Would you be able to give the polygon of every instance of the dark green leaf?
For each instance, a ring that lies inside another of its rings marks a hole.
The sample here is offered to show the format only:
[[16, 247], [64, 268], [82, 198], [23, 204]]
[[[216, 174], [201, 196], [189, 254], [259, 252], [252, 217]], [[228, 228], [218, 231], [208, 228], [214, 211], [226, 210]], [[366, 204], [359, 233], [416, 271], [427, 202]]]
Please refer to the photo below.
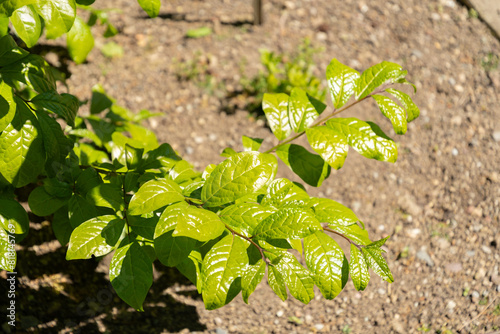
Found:
[[91, 114], [95, 114], [99, 113], [104, 110], [109, 108], [113, 105], [114, 101], [113, 99], [106, 95], [106, 93], [101, 85], [96, 85], [92, 87], [92, 96], [91, 100], [90, 109]]
[[128, 144], [125, 145], [126, 164], [128, 169], [130, 170], [135, 169], [140, 165], [142, 161], [142, 157], [144, 150], [143, 148], [135, 148], [131, 146]]
[[117, 249], [110, 264], [109, 276], [112, 285], [119, 297], [132, 307], [143, 312], [143, 303], [152, 284], [153, 280], [153, 276], [152, 261], [147, 254], [137, 242], [134, 242]]
[[307, 138], [312, 149], [318, 153], [331, 167], [338, 170], [342, 167], [347, 156], [348, 148], [347, 138], [343, 134], [324, 126], [320, 126], [306, 129]]
[[74, 0], [40, 0], [35, 3], [35, 8], [38, 13], [45, 21], [46, 37], [49, 39], [54, 39], [59, 37], [70, 30], [74, 24], [76, 13], [76, 4]]
[[383, 62], [373, 66], [365, 70], [361, 75], [358, 81], [358, 85], [355, 89], [356, 97], [359, 100], [369, 95], [374, 89], [387, 82], [394, 82], [398, 80], [404, 73], [400, 65], [391, 62], [383, 61]]
[[94, 46], [94, 39], [91, 32], [90, 28], [80, 17], [76, 17], [70, 31], [67, 34], [67, 44], [69, 53], [72, 59], [78, 64], [83, 63], [87, 56]]
[[174, 182], [166, 179], [155, 179], [147, 182], [139, 188], [132, 198], [129, 205], [129, 214], [134, 215], [139, 215], [151, 212], [173, 203], [183, 201], [184, 199], [181, 188]]
[[[29, 52], [19, 47], [18, 47], [16, 43], [11, 35], [6, 35], [0, 38], [0, 68], [13, 63], [29, 55]], [[1, 15], [1, 6], [4, 4], [0, 4], [0, 17]]]
[[188, 257], [193, 249], [195, 248], [197, 241], [191, 238], [179, 236], [174, 236], [172, 235], [174, 231], [171, 230], [158, 236], [155, 235], [154, 244], [155, 250], [159, 260], [166, 266], [177, 266], [182, 262], [188, 260]]
[[355, 245], [351, 244], [350, 247], [350, 252], [351, 256], [350, 257], [349, 272], [354, 285], [357, 291], [361, 291], [365, 289], [370, 279], [370, 275], [368, 271], [368, 267], [364, 257], [361, 251]]
[[71, 225], [75, 228], [84, 222], [88, 220], [97, 216], [97, 210], [95, 206], [88, 201], [80, 195], [76, 194], [70, 198], [68, 205], [68, 209], [69, 217]]
[[51, 226], [57, 239], [62, 246], [66, 246], [69, 242], [72, 233], [74, 229], [71, 225], [69, 220], [68, 211], [68, 206], [63, 206], [55, 212], [53, 217]]
[[311, 153], [301, 146], [294, 144], [287, 144], [279, 147], [276, 151], [276, 153], [281, 160], [296, 174], [305, 182], [310, 185], [315, 187], [319, 187], [325, 179], [329, 176], [331, 168], [320, 156]]
[[359, 120], [355, 118], [335, 118], [328, 121], [326, 125], [330, 128], [345, 135], [350, 146], [365, 157], [382, 161], [395, 162], [397, 159], [397, 147], [393, 140], [388, 137], [376, 124]]
[[17, 201], [5, 199], [0, 199], [0, 228], [4, 229], [11, 234], [14, 234], [16, 243], [21, 241], [27, 234], [29, 230], [29, 221], [28, 216], [24, 208]]
[[92, 168], [87, 168], [79, 175], [76, 181], [76, 192], [81, 195], [85, 197], [90, 190], [95, 187], [102, 183], [102, 180], [98, 173]]
[[227, 159], [217, 166], [207, 179], [202, 190], [201, 198], [205, 207], [212, 207], [219, 206], [230, 203], [245, 195], [250, 194], [257, 191], [271, 181], [275, 176], [277, 169], [277, 162], [275, 157], [269, 154], [264, 154], [256, 152], [241, 152]]
[[201, 268], [202, 258], [201, 254], [198, 250], [194, 250], [189, 254], [188, 258], [183, 261], [176, 266], [177, 269], [194, 284], [197, 288], [198, 293], [201, 294], [202, 289], [202, 285]]
[[48, 91], [35, 96], [31, 101], [32, 103], [41, 108], [47, 111], [52, 112], [62, 117], [70, 126], [74, 126], [74, 121], [79, 108], [79, 104], [78, 99], [74, 96], [70, 94], [59, 94], [55, 91]]
[[69, 196], [65, 198], [61, 198], [57, 196], [49, 194], [43, 187], [36, 187], [30, 194], [28, 198], [28, 203], [31, 210], [35, 215], [42, 217], [47, 216], [55, 212], [64, 205], [68, 203]]
[[250, 295], [254, 292], [257, 286], [262, 280], [265, 274], [266, 264], [261, 258], [257, 263], [253, 265], [249, 265], [245, 270], [243, 274], [241, 283], [242, 293], [243, 300], [248, 304], [248, 299]]
[[407, 114], [407, 122], [411, 122], [412, 121], [418, 117], [420, 113], [419, 109], [408, 94], [406, 94], [396, 89], [394, 89], [390, 88], [385, 90], [397, 98], [401, 103], [406, 110]]
[[103, 183], [93, 188], [87, 193], [86, 198], [92, 203], [96, 206], [112, 208], [116, 211], [122, 211], [125, 207], [123, 196], [123, 192], [121, 187], [108, 183]]
[[[24, 83], [29, 87], [40, 93], [52, 90], [56, 90], [55, 80], [49, 66], [42, 57], [33, 54], [29, 54], [12, 63], [7, 66], [0, 68], [0, 74], [3, 80], [12, 87], [16, 87], [18, 81]], [[9, 54], [9, 59], [12, 59]]]
[[272, 131], [278, 140], [283, 140], [287, 138], [291, 132], [291, 128], [289, 123], [288, 114], [288, 106], [289, 96], [283, 93], [275, 94], [270, 94], [266, 93], [263, 97], [262, 107], [267, 119], [269, 125]]
[[125, 222], [124, 220], [112, 215], [106, 215], [93, 218], [76, 227], [72, 233], [69, 243], [66, 258], [67, 260], [82, 259], [88, 259], [93, 256], [96, 257], [103, 256], [114, 250], [120, 241], [121, 237], [124, 232]]
[[34, 46], [40, 37], [41, 31], [42, 26], [41, 21], [39, 16], [32, 5], [27, 5], [29, 6], [24, 6], [16, 10], [10, 18], [13, 26], [18, 36], [25, 42], [27, 47], [30, 48]]
[[223, 306], [230, 302], [241, 290], [240, 279], [246, 266], [249, 262], [246, 250], [247, 245], [245, 241], [237, 236], [227, 235], [213, 246], [203, 259], [202, 269], [203, 285], [202, 294], [203, 300], [207, 309], [212, 310]]
[[321, 231], [317, 231], [304, 239], [304, 248], [305, 258], [307, 266], [312, 273], [314, 282], [319, 288], [321, 292], [326, 299], [334, 299], [342, 290], [346, 283], [346, 277], [345, 272], [349, 270], [345, 265], [347, 261], [341, 248], [333, 239]]
[[334, 107], [338, 109], [345, 105], [354, 92], [360, 75], [359, 72], [341, 63], [337, 59], [333, 59], [327, 67], [326, 74], [328, 85]]

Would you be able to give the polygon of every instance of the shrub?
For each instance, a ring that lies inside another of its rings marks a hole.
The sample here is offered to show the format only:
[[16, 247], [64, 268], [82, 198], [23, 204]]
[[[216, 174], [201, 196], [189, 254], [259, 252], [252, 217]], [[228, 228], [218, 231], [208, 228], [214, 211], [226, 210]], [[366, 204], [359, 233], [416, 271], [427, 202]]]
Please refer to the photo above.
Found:
[[[144, 110], [135, 114], [120, 106], [98, 86], [93, 88], [89, 116], [77, 116], [80, 103], [74, 95], [57, 93], [55, 81], [47, 64], [42, 58], [19, 47], [8, 33], [0, 41], [0, 267], [11, 272], [15, 269], [15, 255], [12, 245], [22, 240], [30, 230], [27, 212], [16, 199], [15, 189], [35, 185], [27, 201], [34, 215], [48, 217], [57, 238], [63, 246], [68, 246], [66, 258], [72, 260], [100, 257], [115, 251], [109, 269], [111, 283], [119, 296], [129, 305], [140, 311], [153, 281], [153, 262], [158, 259], [163, 265], [175, 267], [195, 284], [209, 310], [226, 305], [241, 292], [245, 303], [266, 274], [271, 289], [284, 301], [287, 297], [287, 286], [291, 296], [307, 304], [314, 296], [313, 286], [317, 285], [325, 298], [333, 299], [342, 291], [350, 275], [356, 290], [364, 290], [370, 278], [369, 268], [390, 283], [393, 279], [381, 247], [387, 239], [371, 240], [364, 225], [350, 209], [330, 199], [310, 197], [302, 185], [283, 178], [276, 178], [279, 158], [307, 184], [317, 187], [328, 177], [332, 168], [340, 169], [346, 159], [349, 146], [367, 158], [391, 162], [397, 160], [397, 144], [375, 124], [354, 118], [338, 118], [338, 114], [363, 101], [373, 99], [390, 122], [397, 134], [405, 134], [408, 123], [418, 117], [419, 112], [409, 95], [394, 87], [407, 83], [405, 71], [396, 63], [382, 62], [360, 73], [333, 59], [327, 68], [326, 77], [334, 108], [327, 112], [325, 104], [311, 96], [302, 88], [294, 87], [289, 93], [264, 94], [263, 110], [278, 142], [270, 150], [259, 152], [263, 139], [242, 136], [244, 151], [224, 150], [225, 160], [217, 165], [208, 165], [201, 174], [178, 155], [169, 144], [159, 144], [154, 133], [140, 125], [141, 121], [154, 115]], [[75, 41], [86, 34], [74, 14], [65, 16], [64, 26], [46, 19], [45, 28], [48, 33], [77, 30], [73, 34]], [[349, 242], [350, 262], [331, 235], [339, 236]], [[313, 152], [294, 142], [305, 134]], [[138, 1], [154, 15], [155, 1]], [[296, 257], [297, 253], [304, 256], [306, 267]]]

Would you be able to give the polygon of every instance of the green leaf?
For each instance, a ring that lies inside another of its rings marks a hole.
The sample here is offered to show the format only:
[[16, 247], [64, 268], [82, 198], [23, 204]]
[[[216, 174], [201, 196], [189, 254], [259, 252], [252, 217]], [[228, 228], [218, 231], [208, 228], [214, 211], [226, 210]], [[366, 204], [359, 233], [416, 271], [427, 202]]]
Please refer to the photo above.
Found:
[[287, 294], [285, 282], [282, 275], [281, 274], [274, 266], [269, 266], [268, 269], [268, 283], [271, 288], [282, 301], [286, 300], [288, 296]]
[[0, 14], [0, 37], [6, 36], [8, 34], [9, 26], [9, 18], [5, 16], [1, 16]]
[[369, 237], [368, 233], [366, 229], [362, 228], [356, 224], [348, 225], [350, 226], [334, 225], [330, 225], [329, 223], [329, 227], [333, 230], [343, 235], [348, 238], [352, 241], [360, 245], [368, 245], [372, 243]]
[[101, 85], [97, 84], [92, 87], [92, 95], [91, 99], [90, 110], [91, 114], [96, 114], [109, 108], [113, 105], [114, 101], [113, 99], [106, 95], [106, 93]]
[[98, 173], [92, 168], [88, 168], [81, 173], [76, 180], [76, 192], [85, 197], [89, 191], [95, 187], [102, 183], [102, 180]]
[[109, 276], [112, 285], [119, 297], [132, 307], [143, 312], [143, 303], [152, 284], [153, 280], [152, 260], [137, 242], [134, 242], [117, 249], [110, 263]]
[[263, 141], [263, 139], [259, 138], [253, 138], [243, 135], [242, 137], [242, 141], [244, 149], [244, 151], [258, 151]]
[[[19, 47], [16, 43], [11, 35], [6, 35], [0, 38], [0, 68], [18, 61], [23, 58], [29, 55], [29, 52]], [[0, 4], [0, 13], [1, 9], [2, 4]]]
[[161, 5], [161, 1], [159, 0], [138, 0], [139, 5], [140, 5], [145, 12], [152, 18], [157, 17], [159, 13]]
[[72, 140], [65, 135], [59, 123], [53, 118], [43, 112], [36, 113], [37, 114], [41, 132], [43, 137], [43, 142], [46, 154], [45, 170], [50, 177], [54, 177], [61, 172], [61, 168], [65, 163], [65, 158], [72, 149], [74, 144]]
[[0, 135], [0, 174], [4, 179], [15, 187], [22, 187], [34, 181], [38, 175], [42, 172], [41, 166], [45, 164], [45, 154], [42, 137], [40, 135], [38, 122], [30, 110], [23, 104], [17, 103], [17, 111], [12, 121], [4, 130]]
[[237, 152], [233, 149], [229, 147], [228, 147], [224, 149], [220, 155], [222, 157], [228, 157], [226, 158], [232, 157], [232, 156], [237, 154], [239, 152]]
[[118, 186], [113, 184], [107, 183], [103, 183], [93, 188], [87, 193], [86, 198], [96, 206], [102, 207], [106, 207], [111, 208], [116, 211], [120, 211], [124, 210], [125, 206], [122, 189]]
[[257, 263], [253, 265], [249, 265], [245, 270], [242, 277], [241, 284], [242, 291], [242, 295], [244, 302], [248, 304], [248, 299], [250, 295], [254, 292], [257, 286], [262, 280], [265, 274], [266, 264], [261, 258]]
[[69, 243], [66, 258], [68, 260], [81, 259], [88, 259], [93, 256], [96, 257], [103, 256], [111, 252], [118, 244], [124, 231], [125, 221], [113, 215], [106, 215], [93, 218], [83, 223], [73, 230]]
[[31, 210], [35, 215], [42, 217], [48, 216], [56, 211], [63, 206], [68, 203], [69, 197], [65, 198], [61, 198], [57, 196], [49, 194], [43, 187], [36, 187], [30, 194], [28, 198], [28, 203]]
[[357, 82], [360, 76], [359, 72], [341, 63], [336, 59], [332, 59], [326, 70], [326, 76], [330, 93], [334, 107], [338, 109], [345, 105], [354, 92], [357, 85]]
[[34, 46], [37, 42], [40, 36], [42, 24], [39, 16], [32, 5], [28, 5], [20, 8], [15, 11], [11, 17], [11, 21], [17, 35], [25, 42], [27, 47], [30, 48]]
[[53, 217], [51, 226], [57, 239], [63, 247], [68, 244], [72, 233], [74, 229], [71, 225], [68, 214], [68, 206], [63, 206], [55, 212]]
[[0, 269], [5, 270], [9, 272], [14, 272], [15, 270], [17, 258], [15, 247], [16, 240], [13, 236], [9, 236], [5, 230], [0, 227]]
[[321, 105], [317, 108], [312, 102], [312, 100], [308, 94], [300, 88], [296, 87], [291, 90], [288, 106], [288, 113], [290, 125], [293, 131], [297, 133], [301, 132], [311, 125], [324, 110], [326, 107], [326, 105]]
[[9, 17], [12, 15], [15, 10], [24, 6], [32, 4], [37, 2], [37, 0], [4, 0], [0, 2], [0, 16], [4, 16]]
[[261, 203], [264, 206], [270, 206], [274, 207], [279, 208], [295, 204], [308, 202], [310, 198], [306, 191], [305, 191], [292, 181], [283, 178], [279, 178], [272, 181], [267, 190], [267, 193], [262, 200]]
[[31, 101], [32, 103], [41, 108], [45, 110], [56, 114], [62, 117], [70, 126], [74, 127], [75, 118], [79, 108], [79, 103], [78, 99], [74, 95], [64, 93], [59, 95], [56, 91], [48, 91], [35, 96]]
[[[306, 304], [314, 298], [314, 282], [309, 271], [304, 268], [293, 255], [286, 251], [281, 251], [278, 255], [282, 257], [274, 267], [280, 272], [283, 277], [283, 279], [286, 283], [291, 294], [298, 300]], [[276, 258], [278, 258], [278, 256], [272, 253], [265, 253], [271, 261]]]
[[342, 290], [347, 282], [348, 274], [348, 268], [347, 261], [343, 252], [339, 245], [330, 237], [321, 231], [317, 231], [304, 239], [304, 246], [305, 258], [307, 266], [312, 273], [314, 282], [319, 288], [321, 292], [326, 299], [334, 299]]
[[229, 206], [219, 213], [220, 219], [233, 230], [248, 237], [251, 237], [256, 226], [264, 219], [275, 211], [271, 209], [262, 207], [261, 205], [254, 203], [241, 203]]
[[269, 125], [273, 133], [278, 140], [284, 140], [289, 136], [291, 132], [291, 128], [289, 123], [288, 112], [288, 106], [289, 96], [283, 93], [275, 94], [271, 94], [265, 93], [263, 97], [262, 106], [263, 110], [265, 114]]
[[78, 64], [83, 63], [87, 56], [94, 46], [94, 39], [91, 32], [90, 28], [80, 17], [76, 17], [73, 25], [71, 29], [67, 34], [67, 44], [69, 53], [72, 59]]
[[260, 224], [256, 226], [253, 232], [253, 237], [257, 239], [298, 239], [303, 238], [317, 231], [322, 229], [317, 219], [309, 212], [295, 208], [284, 208], [272, 214], [263, 220]]
[[189, 29], [186, 33], [186, 37], [189, 38], [199, 38], [211, 35], [212, 33], [212, 29], [209, 27], [200, 27], [202, 28], [193, 29]]
[[165, 233], [169, 231], [174, 230], [177, 224], [177, 219], [180, 214], [190, 206], [185, 202], [181, 202], [170, 205], [166, 208], [161, 215], [155, 229], [154, 239]]
[[[4, 67], [0, 67], [0, 74], [3, 80], [12, 87], [16, 88], [17, 82], [21, 82], [27, 85], [31, 88], [40, 93], [52, 90], [56, 90], [56, 84], [50, 67], [41, 56], [29, 54], [28, 55], [21, 57], [16, 61], [11, 63]], [[7, 62], [11, 60], [11, 55], [9, 53]], [[19, 52], [16, 48], [12, 53]]]
[[394, 279], [386, 261], [382, 254], [381, 248], [376, 247], [363, 247], [362, 250], [363, 255], [369, 267], [373, 269], [374, 272], [378, 274], [381, 278], [390, 283], [394, 282]]
[[202, 268], [203, 285], [202, 294], [206, 309], [211, 310], [221, 307], [229, 303], [241, 290], [240, 279], [246, 266], [249, 262], [246, 250], [246, 244], [241, 238], [231, 235], [227, 235], [213, 246], [203, 259]]
[[357, 223], [358, 222], [362, 223], [352, 210], [337, 202], [330, 199], [324, 198], [312, 198], [309, 204], [313, 209], [315, 213], [316, 218], [321, 222], [325, 222], [332, 226], [338, 225], [343, 226], [349, 226]]
[[122, 46], [114, 42], [108, 42], [102, 46], [100, 50], [103, 55], [108, 58], [119, 58], [123, 56], [124, 52], [124, 50]]
[[406, 133], [407, 129], [407, 125], [406, 114], [405, 110], [391, 99], [385, 96], [379, 95], [372, 95], [383, 115], [388, 118], [391, 122], [393, 126], [394, 130], [397, 134], [402, 134]]
[[217, 166], [207, 179], [202, 190], [201, 198], [205, 207], [212, 207], [219, 206], [230, 203], [245, 195], [250, 194], [257, 191], [271, 181], [275, 176], [277, 169], [277, 163], [276, 159], [273, 155], [254, 152], [241, 152], [227, 159]]
[[16, 243], [20, 242], [27, 234], [29, 230], [29, 221], [28, 216], [24, 208], [17, 201], [5, 199], [0, 199], [0, 228], [4, 229], [8, 232], [15, 235]]
[[360, 100], [369, 95], [374, 89], [387, 82], [394, 82], [400, 78], [403, 74], [402, 67], [395, 63], [384, 61], [383, 62], [373, 66], [365, 70], [361, 75], [359, 79], [357, 87], [355, 89], [356, 99]]
[[405, 109], [407, 113], [407, 122], [411, 122], [412, 121], [418, 117], [420, 113], [419, 109], [408, 94], [406, 94], [396, 89], [390, 88], [389, 88], [385, 90], [397, 98], [401, 103]]
[[35, 8], [38, 13], [45, 21], [46, 37], [49, 39], [54, 39], [59, 37], [70, 30], [74, 24], [76, 13], [76, 4], [74, 0], [40, 0], [35, 3]]
[[184, 199], [181, 188], [175, 182], [164, 179], [155, 179], [147, 182], [139, 188], [132, 198], [129, 205], [129, 214], [134, 215], [139, 215], [151, 212], [173, 203], [183, 201]]
[[365, 157], [382, 161], [396, 162], [397, 158], [397, 147], [393, 140], [388, 137], [376, 124], [369, 122], [365, 122], [355, 118], [335, 118], [327, 121], [326, 125], [330, 128], [345, 135], [350, 146]]
[[312, 149], [318, 153], [331, 167], [338, 170], [342, 167], [347, 156], [348, 148], [347, 138], [342, 134], [325, 126], [321, 126], [317, 127], [306, 129], [307, 138]]
[[169, 178], [176, 182], [177, 184], [181, 184], [185, 182], [199, 177], [200, 173], [194, 170], [193, 166], [188, 162], [184, 160], [180, 160], [174, 165], [173, 169], [169, 171]]
[[187, 259], [179, 263], [176, 267], [179, 271], [182, 274], [192, 282], [197, 288], [198, 293], [201, 294], [202, 288], [201, 266], [202, 260], [202, 256], [198, 249], [191, 251]]
[[325, 179], [329, 176], [331, 169], [329, 165], [319, 156], [311, 153], [301, 146], [294, 144], [287, 144], [279, 147], [276, 151], [276, 153], [281, 160], [296, 174], [305, 182], [310, 185], [315, 187], [319, 187]]
[[178, 237], [183, 236], [192, 238], [204, 242], [215, 238], [221, 235], [225, 228], [224, 225], [218, 216], [213, 212], [203, 209], [190, 206], [180, 212], [177, 218], [177, 225], [173, 234], [174, 237]]
[[180, 236], [173, 236], [174, 231], [171, 230], [158, 236], [155, 235], [154, 244], [155, 250], [159, 260], [166, 266], [176, 266], [187, 259], [191, 252], [195, 248], [197, 241], [191, 238]]
[[14, 118], [16, 110], [16, 102], [15, 104], [12, 88], [4, 82], [0, 81], [0, 132], [2, 132]]
[[75, 194], [70, 198], [68, 205], [68, 212], [71, 225], [75, 228], [80, 225], [84, 222], [88, 220], [97, 216], [97, 211], [96, 207], [79, 194]]
[[370, 275], [368, 270], [368, 266], [362, 253], [355, 245], [351, 244], [350, 247], [350, 252], [351, 256], [350, 257], [349, 272], [354, 285], [357, 291], [361, 291], [366, 288], [370, 279]]
[[131, 146], [128, 144], [125, 145], [126, 165], [129, 170], [136, 169], [142, 162], [142, 157], [144, 150], [143, 148], [135, 148]]

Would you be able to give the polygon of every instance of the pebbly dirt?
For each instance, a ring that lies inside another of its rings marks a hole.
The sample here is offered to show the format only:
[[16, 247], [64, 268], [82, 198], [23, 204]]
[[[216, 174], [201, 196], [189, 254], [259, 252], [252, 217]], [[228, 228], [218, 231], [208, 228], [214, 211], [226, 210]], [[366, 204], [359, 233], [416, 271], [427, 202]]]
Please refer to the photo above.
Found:
[[[377, 122], [399, 143], [399, 157], [396, 165], [366, 159], [352, 151], [342, 169], [333, 173], [320, 189], [309, 188], [311, 194], [331, 198], [351, 207], [364, 222], [374, 239], [391, 235], [387, 244], [387, 258], [395, 279], [391, 285], [374, 276], [364, 292], [356, 292], [351, 282], [334, 301], [325, 300], [317, 290], [315, 299], [305, 306], [292, 298], [283, 303], [266, 284], [260, 284], [247, 306], [239, 297], [222, 309], [207, 312], [200, 297], [189, 283], [174, 271], [157, 264], [156, 279], [142, 314], [129, 309], [111, 291], [101, 264], [81, 261], [64, 262], [64, 249], [53, 241], [47, 222], [32, 221], [39, 231], [31, 235], [19, 255], [20, 277], [18, 297], [21, 303], [19, 332], [61, 333], [317, 333], [500, 333], [500, 72], [499, 68], [500, 43], [482, 22], [453, 0], [291, 1], [264, 1], [265, 23], [261, 26], [253, 26], [251, 0], [215, 1], [171, 0], [163, 2], [160, 17], [148, 19], [134, 1], [96, 1], [97, 8], [120, 8], [120, 12], [109, 12], [110, 19], [121, 31], [110, 39], [124, 48], [122, 58], [105, 58], [99, 50], [108, 41], [102, 37], [104, 27], [93, 27], [97, 45], [84, 65], [70, 65], [69, 91], [83, 100], [90, 98], [90, 86], [99, 83], [122, 105], [132, 110], [147, 109], [164, 115], [148, 121], [162, 142], [168, 142], [186, 159], [200, 169], [222, 160], [219, 154], [226, 147], [241, 149], [241, 134], [263, 138], [269, 148], [275, 140], [263, 121], [242, 110], [241, 96], [227, 98], [222, 92], [238, 92], [242, 73], [250, 77], [261, 69], [258, 50], [262, 48], [292, 54], [306, 37], [325, 50], [315, 56], [317, 76], [323, 79], [326, 67], [332, 57], [360, 71], [384, 60], [393, 61], [403, 65], [418, 88], [415, 98], [422, 115], [409, 126], [407, 136], [396, 136], [373, 102], [364, 103], [350, 112], [360, 118]], [[177, 75], [183, 64], [193, 60], [203, 63], [213, 79], [207, 86], [190, 80], [179, 81]], [[209, 26], [215, 33], [199, 39], [185, 39], [186, 30]], [[280, 175], [294, 177], [282, 165]], [[229, 108], [235, 113], [221, 112]]]

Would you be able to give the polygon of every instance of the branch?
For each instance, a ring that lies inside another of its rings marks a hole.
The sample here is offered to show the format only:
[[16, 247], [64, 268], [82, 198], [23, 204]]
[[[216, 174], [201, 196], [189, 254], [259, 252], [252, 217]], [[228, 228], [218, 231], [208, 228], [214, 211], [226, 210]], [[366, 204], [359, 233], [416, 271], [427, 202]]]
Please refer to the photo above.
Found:
[[333, 230], [327, 227], [323, 226], [323, 229], [326, 231], [340, 236], [346, 240], [351, 244], [352, 244], [358, 248], [360, 251], [364, 246], [358, 244], [354, 242], [346, 236], [343, 234]]
[[231, 228], [226, 224], [225, 225], [226, 229], [227, 229], [234, 235], [236, 235], [248, 241], [258, 249], [263, 260], [268, 266], [269, 262], [267, 258], [265, 257], [264, 253], [264, 249], [261, 247], [255, 242], [250, 238], [243, 235], [237, 232]]

